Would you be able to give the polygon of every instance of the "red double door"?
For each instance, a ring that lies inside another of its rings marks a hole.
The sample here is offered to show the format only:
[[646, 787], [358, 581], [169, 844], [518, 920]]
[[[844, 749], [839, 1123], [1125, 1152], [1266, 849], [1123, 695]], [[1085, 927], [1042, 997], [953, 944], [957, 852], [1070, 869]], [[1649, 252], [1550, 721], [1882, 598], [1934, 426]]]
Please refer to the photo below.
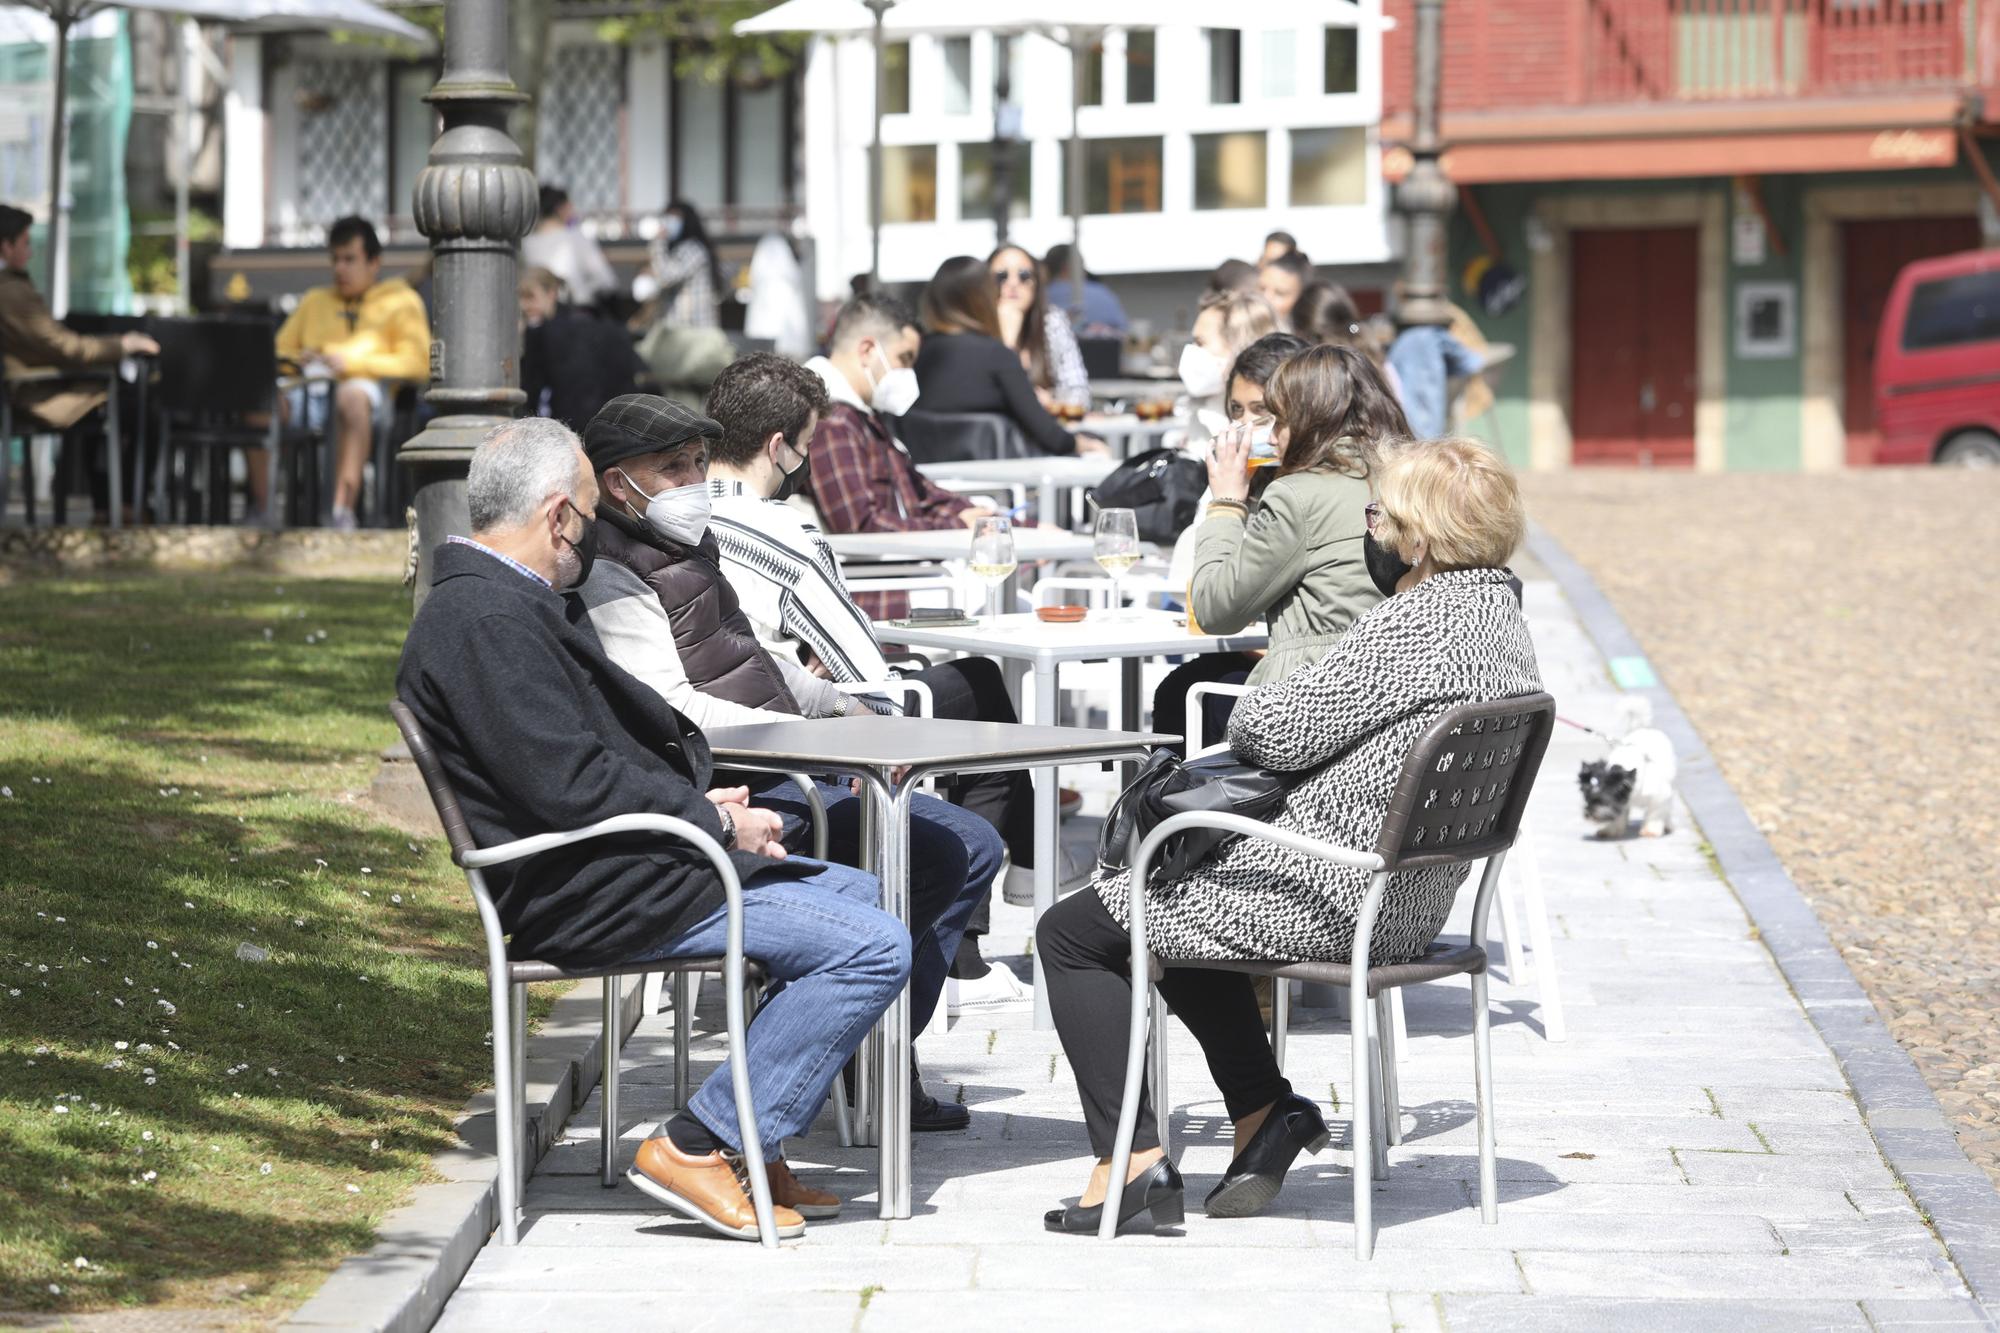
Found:
[[1693, 227], [1578, 230], [1571, 233], [1572, 435], [1575, 464], [1688, 465], [1693, 464], [1697, 376], [1698, 236]]

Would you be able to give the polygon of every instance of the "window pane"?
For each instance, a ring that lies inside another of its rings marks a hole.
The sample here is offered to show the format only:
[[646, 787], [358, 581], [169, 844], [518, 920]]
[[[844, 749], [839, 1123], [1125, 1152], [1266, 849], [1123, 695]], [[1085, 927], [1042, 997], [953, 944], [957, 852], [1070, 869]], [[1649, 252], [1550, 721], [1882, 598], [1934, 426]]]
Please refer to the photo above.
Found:
[[935, 146], [885, 146], [882, 150], [883, 221], [891, 223], [936, 221], [936, 163], [937, 151]]
[[1103, 105], [1103, 73], [1104, 47], [1101, 41], [1091, 44], [1082, 61], [1082, 71], [1083, 79], [1081, 105], [1086, 106]]
[[971, 110], [971, 38], [967, 36], [944, 38], [941, 43], [943, 58], [943, 113], [953, 115], [969, 114]]
[[1216, 104], [1235, 104], [1241, 102], [1241, 31], [1232, 29], [1206, 29], [1209, 52], [1210, 102]]
[[1970, 274], [1918, 284], [1912, 291], [1902, 341], [1905, 350], [1933, 349], [2000, 338], [2000, 271]]
[[[1160, 137], [1085, 140], [1086, 212], [1092, 214], [1159, 212], [1161, 208], [1161, 176], [1164, 144]], [[1067, 172], [1062, 204], [1067, 209]], [[1065, 142], [1065, 165], [1068, 161], [1069, 143]]]
[[[990, 219], [994, 216], [995, 197], [999, 182], [995, 172], [995, 155], [990, 141], [960, 144], [960, 218], [968, 221]], [[1010, 144], [1009, 218], [1024, 218], [1030, 213], [1031, 189], [1028, 159], [1024, 144]]]
[[1296, 129], [1292, 132], [1291, 197], [1295, 205], [1350, 205], [1366, 203], [1366, 132], [1359, 128]]
[[1263, 207], [1266, 202], [1266, 158], [1267, 136], [1261, 131], [1194, 135], [1195, 173], [1195, 208], [1200, 209], [1250, 208]]
[[1126, 37], [1126, 93], [1125, 100], [1127, 104], [1149, 104], [1155, 101], [1155, 32], [1149, 29], [1127, 31]]
[[776, 206], [785, 202], [787, 150], [792, 138], [785, 121], [785, 84], [775, 81], [755, 91], [744, 89], [737, 92], [735, 123], [735, 196], [731, 203], [753, 206]]
[[393, 177], [390, 207], [392, 216], [406, 218], [411, 215], [416, 177], [427, 163], [429, 149], [436, 132], [436, 113], [422, 99], [435, 81], [435, 75], [427, 66], [397, 70], [395, 77], [395, 142], [393, 146]]
[[1327, 27], [1324, 33], [1324, 93], [1329, 94], [1355, 93], [1358, 89], [1358, 32], [1355, 28]]
[[886, 43], [884, 50], [884, 114], [907, 114], [910, 109], [910, 77], [909, 42]]
[[1262, 96], [1271, 99], [1290, 98], [1296, 94], [1297, 32], [1289, 30], [1274, 30], [1263, 33]]
[[677, 111], [675, 130], [676, 154], [676, 194], [700, 207], [709, 207], [724, 201], [724, 99], [728, 92], [723, 85], [696, 76], [676, 79]]

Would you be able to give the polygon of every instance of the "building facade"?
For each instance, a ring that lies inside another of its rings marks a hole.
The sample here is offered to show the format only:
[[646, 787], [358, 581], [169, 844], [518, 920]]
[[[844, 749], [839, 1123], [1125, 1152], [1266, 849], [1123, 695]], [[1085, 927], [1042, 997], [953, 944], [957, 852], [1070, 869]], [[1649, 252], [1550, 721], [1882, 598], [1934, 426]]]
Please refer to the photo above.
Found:
[[[1454, 295], [1492, 340], [1515, 345], [1494, 410], [1476, 424], [1518, 463], [1539, 469], [1598, 464], [1824, 470], [1873, 461], [1873, 361], [1876, 326], [1895, 275], [1910, 260], [1994, 243], [1995, 188], [1984, 142], [2000, 44], [2000, 5], [1983, 0], [1470, 0], [1446, 7], [1443, 97], [1444, 166], [1462, 194], [1453, 232]], [[1408, 27], [1388, 34], [1385, 139], [1409, 133]], [[1394, 178], [1407, 162], [1392, 148], [1385, 167]], [[1408, 0], [1388, 0], [1389, 14], [1407, 17]]]

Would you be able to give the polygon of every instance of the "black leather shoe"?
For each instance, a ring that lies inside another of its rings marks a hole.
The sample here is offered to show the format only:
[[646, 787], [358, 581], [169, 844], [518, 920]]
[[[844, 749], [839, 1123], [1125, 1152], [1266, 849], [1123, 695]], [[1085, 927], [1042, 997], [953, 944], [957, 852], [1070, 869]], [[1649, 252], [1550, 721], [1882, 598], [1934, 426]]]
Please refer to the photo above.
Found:
[[910, 1125], [913, 1132], [962, 1131], [969, 1126], [970, 1112], [963, 1104], [941, 1102], [927, 1092], [912, 1070], [912, 1095], [910, 1109]]
[[[1152, 1229], [1180, 1225], [1184, 1219], [1184, 1190], [1182, 1178], [1171, 1159], [1163, 1157], [1150, 1168], [1128, 1182], [1119, 1199], [1119, 1229], [1143, 1213], [1149, 1213]], [[1103, 1205], [1060, 1208], [1048, 1211], [1044, 1217], [1045, 1229], [1052, 1232], [1095, 1235], [1101, 1222]]]
[[1276, 1103], [1252, 1139], [1231, 1162], [1221, 1182], [1206, 1196], [1205, 1209], [1210, 1217], [1240, 1217], [1253, 1215], [1266, 1207], [1279, 1194], [1286, 1174], [1301, 1149], [1316, 1154], [1327, 1146], [1330, 1135], [1317, 1104], [1293, 1093]]

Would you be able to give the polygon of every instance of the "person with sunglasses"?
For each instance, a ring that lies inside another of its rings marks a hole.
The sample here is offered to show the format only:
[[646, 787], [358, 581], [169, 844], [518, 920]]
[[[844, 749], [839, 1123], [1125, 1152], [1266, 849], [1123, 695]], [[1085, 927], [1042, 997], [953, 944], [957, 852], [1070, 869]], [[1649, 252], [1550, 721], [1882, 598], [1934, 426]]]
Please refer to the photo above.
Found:
[[1078, 342], [1066, 312], [1047, 303], [1038, 262], [1026, 251], [1012, 244], [995, 249], [986, 262], [993, 281], [1002, 341], [1017, 352], [1044, 407], [1053, 410], [1058, 403], [1087, 408], [1090, 402], [1089, 381]]

